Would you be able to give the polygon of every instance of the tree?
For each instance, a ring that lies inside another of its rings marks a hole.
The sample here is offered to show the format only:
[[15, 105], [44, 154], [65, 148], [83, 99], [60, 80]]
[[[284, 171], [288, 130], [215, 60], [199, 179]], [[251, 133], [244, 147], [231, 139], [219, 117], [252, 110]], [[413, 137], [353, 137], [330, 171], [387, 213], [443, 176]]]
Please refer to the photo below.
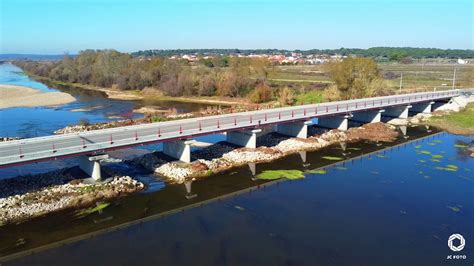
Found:
[[375, 85], [380, 84], [380, 79], [379, 70], [375, 61], [367, 58], [347, 58], [340, 62], [336, 62], [328, 63], [326, 67], [330, 77], [334, 82], [338, 91], [340, 91], [340, 95], [342, 99], [350, 99], [371, 96], [378, 90], [382, 88]]

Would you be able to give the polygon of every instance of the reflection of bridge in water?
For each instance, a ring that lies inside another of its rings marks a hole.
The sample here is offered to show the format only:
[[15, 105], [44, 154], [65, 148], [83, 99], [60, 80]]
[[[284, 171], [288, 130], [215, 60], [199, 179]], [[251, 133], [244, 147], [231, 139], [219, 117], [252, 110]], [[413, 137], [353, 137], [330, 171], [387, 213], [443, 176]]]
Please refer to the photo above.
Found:
[[[216, 202], [222, 202], [229, 198], [248, 193], [287, 181], [287, 179], [282, 179], [270, 181], [255, 178], [256, 175], [266, 170], [281, 170], [284, 164], [284, 169], [298, 169], [302, 171], [320, 169], [330, 170], [339, 166], [345, 167], [362, 163], [363, 161], [379, 154], [386, 155], [396, 149], [400, 149], [406, 146], [414, 146], [426, 141], [430, 141], [440, 134], [424, 127], [408, 128], [407, 134], [408, 138], [402, 138], [392, 143], [388, 143], [380, 146], [373, 143], [360, 142], [356, 143], [348, 143], [345, 148], [336, 144], [317, 151], [305, 153], [303, 157], [299, 154], [294, 154], [279, 160], [277, 163], [264, 163], [241, 167], [200, 180], [183, 184], [173, 184], [153, 193], [141, 193], [129, 196], [120, 202], [119, 207], [115, 208], [111, 205], [91, 224], [91, 220], [69, 220], [60, 228], [59, 224], [65, 223], [61, 220], [61, 215], [71, 218], [64, 214], [56, 214], [44, 219], [54, 219], [51, 223], [59, 226], [52, 230], [61, 230], [60, 234], [50, 232], [51, 227], [29, 228], [23, 231], [22, 226], [28, 226], [28, 223], [16, 225], [8, 225], [0, 228], [0, 232], [4, 237], [0, 242], [0, 250], [2, 250], [2, 243], [7, 243], [10, 235], [5, 232], [17, 231], [22, 233], [22, 237], [38, 242], [31, 244], [26, 251], [19, 247], [8, 252], [0, 252], [1, 260], [11, 260], [32, 253], [93, 237], [97, 235], [121, 229], [148, 221], [163, 218], [167, 216]], [[321, 156], [334, 156], [345, 157], [344, 161], [333, 162], [321, 159]]]
[[307, 138], [308, 125], [312, 124], [317, 117], [317, 126], [347, 130], [350, 121], [361, 123], [372, 123], [381, 121], [382, 117], [399, 118], [405, 118], [414, 113], [428, 113], [464, 94], [472, 94], [472, 90], [453, 90], [448, 91], [417, 93], [306, 105], [254, 111], [147, 124], [107, 129], [80, 133], [59, 135], [26, 139], [0, 143], [0, 167], [6, 167], [79, 155], [81, 168], [96, 180], [101, 178], [100, 165], [99, 161], [107, 157], [107, 151], [154, 143], [162, 142], [164, 153], [179, 160], [187, 162], [191, 162], [191, 146], [193, 142], [192, 137], [226, 132], [227, 141], [234, 144], [251, 148], [256, 148], [256, 137], [261, 134], [263, 128], [265, 133], [273, 131], [289, 136]]

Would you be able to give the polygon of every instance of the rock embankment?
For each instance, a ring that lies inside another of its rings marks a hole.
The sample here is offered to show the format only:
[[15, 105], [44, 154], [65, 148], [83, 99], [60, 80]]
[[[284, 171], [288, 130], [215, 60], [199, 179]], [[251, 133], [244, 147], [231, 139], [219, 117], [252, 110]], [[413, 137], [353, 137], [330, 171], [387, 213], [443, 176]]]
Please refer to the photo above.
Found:
[[0, 142], [4, 142], [9, 141], [19, 140], [21, 138], [13, 137], [0, 137]]
[[85, 183], [80, 180], [73, 180], [67, 183], [63, 184], [49, 186], [38, 190], [30, 191], [25, 193], [8, 196], [0, 199], [0, 225], [25, 221], [45, 214], [67, 209], [72, 209], [88, 207], [97, 202], [110, 200], [125, 195], [139, 191], [144, 188], [144, 184], [133, 179], [127, 176], [113, 177], [110, 182], [97, 184], [89, 184]]
[[382, 123], [369, 123], [371, 124], [366, 124], [356, 128], [351, 128], [347, 130], [346, 134], [348, 142], [354, 142], [362, 140], [371, 140], [379, 142], [391, 142], [395, 140], [398, 136], [398, 132], [394, 130], [386, 125]]
[[259, 142], [268, 143], [276, 143], [276, 145], [270, 147], [264, 146], [257, 147], [256, 149], [244, 148], [236, 148], [231, 145], [227, 145], [219, 143], [198, 152], [204, 156], [192, 163], [172, 162], [156, 165], [155, 173], [167, 179], [172, 182], [182, 183], [189, 180], [206, 176], [248, 163], [256, 163], [273, 161], [289, 154], [304, 151], [309, 151], [321, 149], [335, 143], [344, 142], [354, 142], [362, 140], [369, 140], [379, 142], [390, 142], [396, 139], [398, 135], [397, 131], [382, 123], [366, 124], [361, 127], [352, 129], [345, 132], [337, 130], [333, 130], [327, 131], [319, 135], [312, 136], [306, 139], [297, 138], [283, 139], [278, 136], [274, 137], [270, 134], [260, 137]]

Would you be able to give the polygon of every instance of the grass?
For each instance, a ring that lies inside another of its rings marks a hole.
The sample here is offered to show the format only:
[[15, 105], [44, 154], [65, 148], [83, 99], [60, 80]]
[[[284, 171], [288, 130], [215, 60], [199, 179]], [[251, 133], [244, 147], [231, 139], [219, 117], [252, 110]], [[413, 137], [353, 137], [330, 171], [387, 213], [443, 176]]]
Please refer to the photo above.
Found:
[[302, 93], [300, 94], [295, 97], [296, 101], [296, 104], [302, 104], [319, 103], [323, 102], [323, 96], [321, 91], [310, 91], [308, 92]]
[[436, 116], [429, 119], [428, 124], [434, 126], [438, 127], [449, 132], [454, 134], [469, 135], [474, 134], [474, 103], [469, 103], [464, 109], [459, 112], [455, 112], [451, 113], [441, 116]]

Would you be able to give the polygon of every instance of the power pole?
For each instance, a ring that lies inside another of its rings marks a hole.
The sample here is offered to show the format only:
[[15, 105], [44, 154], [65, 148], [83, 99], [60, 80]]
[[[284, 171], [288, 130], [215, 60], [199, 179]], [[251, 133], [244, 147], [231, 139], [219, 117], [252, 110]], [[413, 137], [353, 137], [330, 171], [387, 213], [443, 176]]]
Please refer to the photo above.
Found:
[[456, 68], [454, 68], [453, 78], [452, 89], [454, 90], [455, 89], [455, 85], [456, 73]]
[[401, 73], [401, 75], [399, 89], [400, 95], [402, 91], [403, 74], [404, 73]]

